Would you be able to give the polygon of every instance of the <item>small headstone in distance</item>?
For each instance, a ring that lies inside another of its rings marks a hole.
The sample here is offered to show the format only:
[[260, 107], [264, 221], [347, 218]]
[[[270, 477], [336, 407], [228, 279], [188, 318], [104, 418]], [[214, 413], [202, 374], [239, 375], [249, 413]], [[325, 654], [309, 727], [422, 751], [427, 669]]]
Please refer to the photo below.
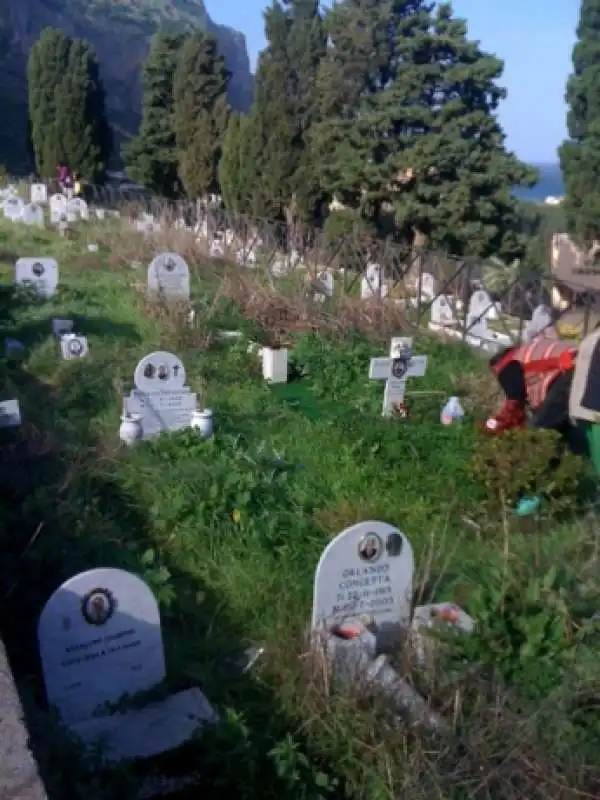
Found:
[[149, 265], [147, 278], [148, 282], [148, 291], [157, 293], [161, 292], [167, 297], [176, 297], [190, 299], [190, 282], [189, 267], [183, 258], [175, 253], [162, 253], [155, 257]]
[[378, 638], [408, 628], [411, 618], [413, 574], [414, 568], [413, 552], [409, 541], [399, 529], [381, 521], [365, 521], [347, 528], [328, 544], [321, 556], [315, 573], [311, 629], [330, 632], [338, 625], [351, 623], [366, 625], [374, 630]]
[[134, 388], [124, 402], [124, 413], [128, 415], [140, 415], [143, 434], [145, 440], [164, 431], [173, 431], [190, 427], [192, 416], [197, 406], [197, 396], [185, 385], [186, 375], [184, 365], [178, 357], [171, 353], [163, 351], [158, 351], [145, 356], [138, 364], [134, 373]]
[[4, 199], [3, 206], [4, 217], [14, 222], [19, 221], [22, 217], [23, 209], [25, 204], [21, 198], [13, 196]]
[[52, 321], [52, 331], [53, 335], [59, 337], [65, 334], [73, 332], [74, 321], [69, 319], [53, 318]]
[[33, 183], [30, 188], [30, 203], [36, 204], [43, 205], [47, 203], [48, 199], [47, 192], [47, 188], [45, 184], [41, 183]]
[[41, 295], [47, 298], [51, 297], [55, 294], [58, 284], [59, 279], [57, 262], [51, 258], [28, 258], [18, 258], [15, 267], [15, 284], [23, 286], [32, 286]]
[[389, 357], [378, 357], [371, 359], [369, 375], [370, 380], [386, 380], [382, 412], [383, 417], [392, 415], [394, 410], [403, 408], [407, 379], [414, 377], [424, 377], [427, 369], [427, 356], [414, 356], [412, 349], [412, 338], [406, 337], [393, 337], [391, 340]]
[[67, 199], [63, 194], [57, 193], [50, 196], [49, 200], [50, 212], [50, 219], [53, 224], [59, 223], [63, 218], [66, 218], [67, 210]]
[[38, 624], [38, 642], [48, 702], [56, 709], [65, 725], [86, 744], [101, 748], [106, 759], [115, 760], [150, 757], [179, 746], [189, 738], [200, 725], [214, 722], [215, 716], [205, 697], [197, 689], [179, 693], [144, 708], [123, 713], [109, 713], [105, 705], [153, 688], [163, 682], [166, 675], [159, 609], [153, 593], [141, 578], [121, 569], [101, 568], [81, 573], [69, 579], [56, 590], [44, 606]]
[[18, 399], [10, 399], [12, 400], [0, 401], [0, 428], [17, 427], [21, 425], [21, 414]]
[[[66, 208], [68, 221], [75, 221], [76, 219], [87, 220], [89, 219], [89, 210], [86, 201], [79, 197], [74, 197], [67, 201], [67, 206]], [[74, 215], [73, 220], [70, 220], [70, 215]]]
[[43, 227], [45, 223], [44, 212], [43, 208], [39, 205], [35, 203], [31, 203], [24, 205], [21, 216], [21, 221], [28, 226], [34, 226]]
[[71, 360], [84, 358], [89, 354], [89, 348], [87, 338], [83, 335], [72, 333], [68, 333], [60, 336], [60, 341], [61, 353], [64, 360]]

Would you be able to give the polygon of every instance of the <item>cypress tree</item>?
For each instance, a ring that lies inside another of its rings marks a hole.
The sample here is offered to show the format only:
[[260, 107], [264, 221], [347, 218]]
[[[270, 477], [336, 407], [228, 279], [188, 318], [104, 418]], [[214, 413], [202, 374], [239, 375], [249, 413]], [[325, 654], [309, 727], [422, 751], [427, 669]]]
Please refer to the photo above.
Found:
[[322, 199], [311, 148], [311, 130], [315, 123], [318, 108], [315, 83], [318, 66], [325, 53], [326, 40], [317, 0], [283, 0], [274, 3], [265, 13], [266, 48], [261, 54], [257, 71], [255, 99], [248, 124], [249, 156], [253, 162], [248, 168], [248, 175], [253, 170], [254, 188], [253, 212], [258, 215], [279, 218], [312, 220], [319, 216]]
[[31, 141], [35, 158], [37, 172], [41, 179], [54, 177], [56, 164], [62, 157], [61, 138], [56, 123], [58, 110], [57, 99], [57, 89], [65, 78], [69, 61], [70, 40], [59, 29], [47, 28], [42, 31], [39, 39], [33, 46], [30, 52], [27, 71]]
[[56, 126], [60, 135], [60, 144], [63, 161], [76, 173], [89, 183], [97, 183], [103, 180], [112, 143], [110, 129], [105, 114], [105, 95], [99, 72], [99, 66], [94, 52], [88, 43], [83, 40], [75, 40], [70, 46], [66, 73], [56, 92], [57, 102]]
[[123, 149], [122, 153], [128, 175], [134, 180], [160, 195], [173, 198], [181, 192], [181, 186], [177, 171], [177, 156], [174, 120], [173, 83], [179, 52], [186, 38], [181, 35], [158, 33], [153, 38], [144, 68], [142, 80], [142, 117], [138, 135]]
[[600, 0], [582, 0], [576, 42], [573, 52], [573, 72], [568, 81], [566, 96], [569, 109], [567, 116], [568, 139], [562, 144], [559, 152], [565, 187], [565, 198], [564, 207], [568, 231], [577, 241], [588, 246], [600, 238], [600, 183], [598, 177], [600, 173], [600, 95], [598, 89], [600, 82]]
[[226, 207], [234, 213], [243, 214], [251, 214], [255, 212], [255, 187], [253, 182], [256, 178], [255, 165], [258, 155], [253, 146], [257, 143], [252, 139], [253, 121], [250, 115], [231, 114], [224, 138], [218, 174], [221, 194]]
[[218, 166], [229, 113], [227, 91], [230, 74], [225, 66], [224, 58], [218, 54], [216, 39], [202, 32], [198, 32], [188, 38], [181, 48], [173, 81], [173, 112], [179, 177], [188, 197], [198, 199], [218, 190]]

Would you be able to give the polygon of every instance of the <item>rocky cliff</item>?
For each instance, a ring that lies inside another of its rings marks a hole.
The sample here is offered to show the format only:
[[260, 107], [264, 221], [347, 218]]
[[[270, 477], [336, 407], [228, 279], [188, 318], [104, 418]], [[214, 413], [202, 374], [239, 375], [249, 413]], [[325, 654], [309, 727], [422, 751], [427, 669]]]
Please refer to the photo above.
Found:
[[50, 26], [59, 28], [69, 35], [85, 38], [93, 44], [98, 55], [106, 90], [109, 118], [115, 130], [117, 141], [127, 138], [136, 131], [139, 120], [140, 98], [140, 74], [148, 49], [150, 38], [157, 29], [177, 30], [200, 26], [215, 35], [232, 75], [230, 90], [230, 101], [236, 110], [246, 110], [252, 101], [253, 83], [244, 35], [230, 28], [215, 24], [208, 15], [203, 0], [0, 0], [0, 108], [4, 122], [0, 129], [0, 162], [12, 171], [28, 169], [26, 64], [29, 52], [43, 28]]

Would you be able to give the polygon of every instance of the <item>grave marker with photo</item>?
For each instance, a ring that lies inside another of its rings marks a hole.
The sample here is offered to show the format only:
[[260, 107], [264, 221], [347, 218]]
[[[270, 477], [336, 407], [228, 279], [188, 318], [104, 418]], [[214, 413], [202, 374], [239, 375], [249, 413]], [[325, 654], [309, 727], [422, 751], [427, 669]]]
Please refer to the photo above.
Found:
[[42, 610], [38, 625], [38, 643], [48, 703], [56, 708], [65, 725], [86, 744], [105, 748], [104, 757], [114, 760], [148, 757], [175, 748], [187, 740], [200, 725], [215, 721], [214, 713], [199, 690], [189, 690], [137, 711], [110, 713], [104, 706], [155, 687], [164, 682], [166, 671], [159, 608], [153, 593], [142, 579], [121, 569], [101, 568], [81, 573], [69, 579], [54, 592]]
[[157, 293], [162, 292], [167, 298], [175, 298], [190, 299], [190, 279], [189, 268], [185, 260], [179, 255], [175, 253], [161, 253], [153, 259], [148, 268], [147, 278], [149, 291]]
[[45, 184], [41, 183], [33, 183], [30, 188], [30, 201], [32, 204], [45, 205], [48, 201], [47, 188]]
[[400, 530], [384, 522], [366, 521], [351, 526], [343, 531], [329, 543], [321, 555], [315, 575], [311, 626], [313, 630], [325, 629], [329, 633], [334, 626], [356, 623], [369, 626], [379, 635], [398, 628], [407, 628], [411, 622], [414, 562], [412, 549], [409, 541]]
[[50, 196], [49, 202], [50, 210], [50, 218], [52, 223], [56, 224], [66, 218], [67, 214], [67, 199], [63, 194], [57, 193]]
[[386, 380], [382, 412], [382, 416], [391, 416], [395, 407], [403, 406], [407, 379], [413, 377], [424, 377], [427, 369], [427, 356], [414, 356], [412, 352], [412, 338], [396, 337], [391, 340], [389, 357], [371, 358], [369, 376], [371, 380]]
[[44, 227], [45, 223], [44, 210], [39, 204], [30, 203], [23, 206], [21, 217], [21, 221], [28, 226]]
[[5, 219], [15, 222], [21, 220], [24, 207], [25, 204], [21, 198], [13, 196], [10, 196], [6, 199], [5, 199], [2, 205]]
[[55, 294], [58, 284], [59, 276], [57, 262], [51, 258], [34, 258], [29, 257], [18, 259], [15, 266], [15, 284], [23, 286], [31, 286], [41, 295], [47, 298], [51, 297]]
[[71, 333], [61, 335], [60, 339], [61, 355], [64, 360], [72, 360], [84, 358], [88, 355], [89, 349], [87, 337], [79, 334]]
[[180, 359], [168, 352], [158, 351], [145, 356], [138, 364], [134, 373], [134, 388], [124, 402], [124, 415], [139, 415], [142, 428], [142, 438], [147, 439], [162, 432], [179, 430], [190, 426], [193, 412], [197, 409], [197, 396], [185, 384], [186, 375], [184, 366]]

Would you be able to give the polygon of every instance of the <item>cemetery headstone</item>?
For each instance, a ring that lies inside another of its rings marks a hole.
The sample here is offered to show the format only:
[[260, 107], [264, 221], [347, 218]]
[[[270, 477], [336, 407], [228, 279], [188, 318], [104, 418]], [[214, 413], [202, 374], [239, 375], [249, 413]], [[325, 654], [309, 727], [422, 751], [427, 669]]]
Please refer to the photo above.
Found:
[[523, 334], [524, 341], [529, 341], [553, 325], [553, 317], [550, 309], [544, 305], [540, 305], [535, 308], [532, 315], [532, 319], [526, 323]]
[[468, 315], [479, 318], [486, 321], [498, 318], [497, 310], [487, 291], [481, 289], [474, 292], [470, 299], [468, 309]]
[[422, 298], [427, 299], [432, 299], [435, 295], [435, 276], [429, 273], [425, 272], [421, 274], [420, 283], [420, 294]]
[[175, 253], [162, 253], [155, 257], [149, 265], [147, 278], [149, 292], [161, 292], [167, 297], [176, 297], [190, 299], [190, 281], [189, 268], [185, 260], [179, 255]]
[[68, 319], [54, 318], [52, 321], [52, 331], [53, 335], [59, 337], [65, 334], [73, 332], [74, 320]]
[[45, 223], [43, 207], [34, 203], [30, 203], [23, 206], [21, 217], [21, 221], [28, 226], [34, 226], [43, 227]]
[[48, 702], [55, 707], [68, 728], [85, 743], [106, 748], [105, 757], [114, 760], [150, 756], [180, 746], [201, 724], [215, 721], [214, 713], [198, 689], [182, 692], [138, 711], [110, 714], [104, 706], [159, 685], [167, 677], [158, 605], [150, 588], [138, 577], [121, 569], [101, 568], [81, 573], [64, 582], [47, 601], [38, 622], [38, 642]]
[[186, 375], [184, 366], [180, 359], [168, 352], [158, 351], [145, 356], [138, 364], [134, 373], [134, 388], [124, 402], [124, 415], [139, 415], [145, 440], [164, 431], [172, 431], [190, 427], [193, 412], [197, 409], [197, 396], [185, 384]]
[[86, 201], [80, 197], [73, 197], [67, 201], [67, 216], [71, 215], [75, 215], [75, 219], [88, 220], [89, 218], [89, 210]]
[[83, 358], [87, 356], [89, 352], [87, 337], [79, 334], [72, 333], [68, 333], [60, 336], [60, 341], [61, 353], [64, 360], [71, 360]]
[[56, 224], [66, 218], [67, 212], [67, 198], [62, 194], [57, 193], [50, 196], [49, 200], [50, 212], [51, 223]]
[[323, 302], [328, 298], [333, 297], [334, 291], [334, 277], [331, 270], [324, 270], [317, 274], [316, 278], [313, 284], [313, 299], [318, 302]]
[[383, 404], [382, 416], [390, 416], [393, 412], [394, 408], [403, 405], [407, 379], [413, 377], [424, 377], [427, 369], [427, 356], [414, 356], [412, 352], [412, 338], [396, 337], [391, 340], [390, 353], [389, 357], [371, 358], [369, 376], [371, 380], [386, 380]]
[[31, 285], [41, 295], [48, 298], [55, 294], [59, 279], [57, 262], [51, 258], [34, 258], [29, 257], [18, 259], [15, 266], [15, 284], [24, 286]]
[[454, 312], [453, 304], [453, 298], [445, 295], [437, 295], [432, 303], [430, 312], [432, 328], [436, 329], [442, 327], [451, 327], [456, 326], [458, 321]]
[[18, 400], [14, 399], [10, 399], [12, 400], [0, 401], [0, 428], [17, 427], [21, 424], [21, 414]]
[[48, 199], [47, 192], [47, 188], [45, 184], [41, 183], [33, 183], [30, 188], [30, 203], [35, 204], [43, 205], [47, 203]]
[[374, 297], [378, 297], [383, 298], [387, 296], [388, 288], [383, 279], [383, 268], [378, 263], [370, 263], [367, 268], [361, 282], [361, 299], [368, 299]]
[[18, 197], [11, 196], [3, 201], [3, 210], [5, 218], [14, 222], [21, 220], [24, 204], [22, 199]]
[[357, 623], [374, 628], [377, 635], [385, 634], [392, 628], [408, 628], [411, 618], [414, 559], [410, 543], [401, 531], [389, 524], [377, 521], [365, 521], [347, 528], [328, 544], [320, 558], [315, 575], [311, 626], [314, 631], [324, 628], [328, 633], [336, 625]]

